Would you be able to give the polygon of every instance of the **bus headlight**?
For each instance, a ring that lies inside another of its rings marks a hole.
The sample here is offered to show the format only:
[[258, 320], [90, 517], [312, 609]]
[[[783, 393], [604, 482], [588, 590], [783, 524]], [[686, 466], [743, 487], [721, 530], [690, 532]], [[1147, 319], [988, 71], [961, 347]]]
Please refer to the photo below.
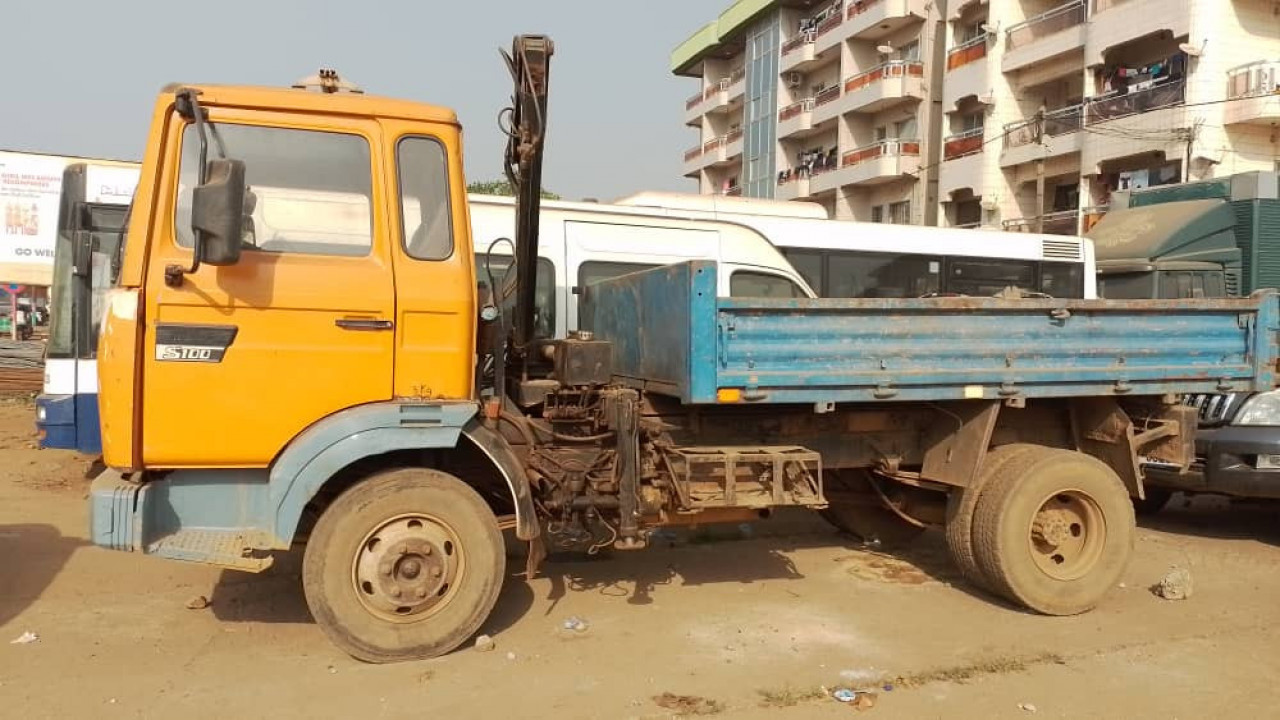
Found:
[[1280, 391], [1273, 390], [1255, 395], [1247, 400], [1238, 413], [1233, 421], [1232, 425], [1255, 426], [1280, 426]]

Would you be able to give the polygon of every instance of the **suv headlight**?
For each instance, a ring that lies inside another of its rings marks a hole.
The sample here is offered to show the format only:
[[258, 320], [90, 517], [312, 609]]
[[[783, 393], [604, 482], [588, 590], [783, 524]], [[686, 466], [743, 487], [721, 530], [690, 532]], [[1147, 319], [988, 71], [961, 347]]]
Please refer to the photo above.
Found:
[[1241, 408], [1233, 421], [1232, 425], [1257, 426], [1280, 426], [1280, 391], [1273, 390], [1255, 395], [1247, 400]]

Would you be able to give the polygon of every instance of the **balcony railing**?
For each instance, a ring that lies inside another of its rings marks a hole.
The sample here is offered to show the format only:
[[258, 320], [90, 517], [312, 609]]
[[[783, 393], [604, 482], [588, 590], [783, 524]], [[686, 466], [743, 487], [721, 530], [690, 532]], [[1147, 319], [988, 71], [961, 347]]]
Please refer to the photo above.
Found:
[[955, 159], [982, 151], [984, 143], [984, 128], [980, 127], [967, 130], [944, 138], [944, 159], [949, 160]]
[[947, 71], [952, 70], [986, 57], [989, 34], [984, 32], [976, 37], [958, 45], [949, 50], [947, 54]]
[[727, 91], [732, 83], [730, 79], [724, 78], [714, 83], [704, 91], [703, 98], [708, 100], [718, 93], [723, 91]]
[[818, 23], [815, 29], [815, 37], [823, 35], [831, 30], [840, 26], [844, 19], [843, 9], [840, 2], [837, 2], [827, 8], [824, 12], [830, 13], [825, 18]]
[[689, 162], [701, 156], [703, 152], [703, 147], [700, 145], [685, 151], [684, 156], [684, 161]]
[[685, 105], [686, 110], [691, 110], [702, 102], [704, 98], [704, 92], [700, 92], [688, 98]]
[[741, 139], [743, 136], [744, 131], [740, 128], [731, 131], [724, 136], [726, 145], [731, 144]]
[[815, 34], [811, 31], [803, 31], [781, 45], [781, 55], [785, 56], [807, 44], [811, 44], [815, 42]]
[[981, 221], [973, 221], [975, 222], [970, 222], [958, 224], [951, 227], [961, 229], [977, 229], [981, 227]]
[[851, 19], [868, 10], [883, 0], [856, 0], [849, 4], [846, 13], [846, 18]]
[[883, 156], [920, 155], [920, 142], [916, 139], [885, 139], [867, 146], [856, 148], [843, 154], [841, 160], [841, 167], [851, 166]]
[[815, 94], [814, 99], [815, 106], [820, 106], [831, 102], [837, 99], [841, 96], [841, 89], [840, 85], [833, 85]]
[[784, 122], [798, 116], [807, 111], [811, 111], [814, 106], [814, 98], [807, 98], [802, 100], [788, 105], [779, 110], [779, 122]]
[[923, 64], [918, 61], [911, 61], [895, 60], [886, 62], [872, 69], [846, 79], [844, 85], [844, 93], [849, 93], [883, 79], [907, 76], [918, 77], [923, 77]]
[[1005, 149], [1039, 142], [1042, 135], [1055, 136], [1077, 131], [1081, 129], [1083, 122], [1083, 104], [1077, 104], [1045, 112], [1043, 119], [1037, 117], [1004, 126], [1004, 145]]
[[1086, 19], [1086, 0], [1075, 0], [1012, 26], [1006, 30], [1006, 48], [1010, 50], [1027, 45], [1041, 38], [1084, 23]]
[[718, 136], [707, 141], [703, 144], [701, 149], [703, 154], [711, 152], [722, 146], [727, 145], [726, 136]]
[[1130, 90], [1122, 94], [1115, 92], [1092, 98], [1087, 101], [1086, 125], [1172, 106], [1181, 105], [1185, 100], [1185, 78], [1162, 82], [1154, 80], [1152, 85], [1136, 90]]
[[[1022, 232], [1041, 232], [1050, 234], [1075, 235], [1077, 231], [1078, 218], [1079, 210], [1065, 210], [1046, 213], [1040, 216], [1010, 219], [1002, 222], [1003, 229], [1007, 231]], [[1042, 229], [1037, 229], [1038, 223]]]
[[1228, 77], [1228, 84], [1227, 95], [1228, 99], [1251, 97], [1280, 93], [1280, 60], [1263, 60], [1242, 65], [1227, 71]]
[[729, 84], [732, 85], [737, 83], [745, 79], [745, 67], [741, 67], [732, 71], [729, 80]]

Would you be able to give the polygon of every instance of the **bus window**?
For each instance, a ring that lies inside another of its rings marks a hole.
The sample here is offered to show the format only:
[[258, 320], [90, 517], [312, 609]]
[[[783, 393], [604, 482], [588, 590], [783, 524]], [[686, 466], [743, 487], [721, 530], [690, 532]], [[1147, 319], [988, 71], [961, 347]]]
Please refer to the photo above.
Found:
[[808, 296], [795, 282], [783, 276], [760, 272], [746, 271], [734, 271], [730, 278], [730, 297], [776, 298], [804, 298]]
[[579, 285], [584, 287], [593, 283], [627, 274], [645, 270], [659, 266], [655, 264], [596, 261], [589, 261], [581, 264], [579, 268]]
[[945, 292], [973, 296], [993, 296], [1011, 285], [1028, 291], [1037, 288], [1035, 263], [1031, 261], [978, 258], [971, 259], [951, 258], [948, 263], [948, 274]]
[[868, 298], [913, 298], [939, 292], [941, 258], [922, 255], [904, 255], [887, 253], [831, 252], [828, 256], [828, 284], [821, 294], [825, 297]]
[[822, 253], [818, 251], [803, 250], [786, 248], [780, 248], [787, 260], [791, 263], [793, 267], [822, 298], [827, 296], [826, 290], [823, 280], [823, 260]]
[[[539, 338], [553, 338], [555, 334], [555, 300], [554, 291], [555, 285], [554, 268], [551, 262], [544, 258], [539, 258], [536, 267], [535, 312], [535, 336]], [[477, 284], [481, 286], [486, 296], [490, 291], [490, 272], [494, 284], [501, 288], [509, 270], [514, 275], [511, 256], [490, 255], [487, 264], [484, 254], [476, 254], [475, 261]]]
[[1041, 267], [1041, 281], [1039, 287], [1039, 291], [1058, 298], [1081, 298], [1084, 294], [1084, 274], [1082, 265], [1073, 263], [1044, 262]]

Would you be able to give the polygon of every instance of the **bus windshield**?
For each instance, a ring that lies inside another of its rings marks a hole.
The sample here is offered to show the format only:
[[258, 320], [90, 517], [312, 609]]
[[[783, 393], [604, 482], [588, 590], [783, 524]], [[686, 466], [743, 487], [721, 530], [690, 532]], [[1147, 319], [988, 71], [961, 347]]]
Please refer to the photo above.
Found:
[[[102, 303], [106, 293], [119, 279], [123, 231], [128, 212], [127, 206], [83, 203], [72, 209], [67, 218], [59, 218], [66, 225], [59, 228], [55, 244], [54, 274], [50, 300], [51, 322], [48, 355], [55, 358], [92, 358], [96, 356], [96, 341], [103, 313]], [[85, 246], [89, 263], [87, 276], [77, 276], [75, 265], [78, 244]]]

